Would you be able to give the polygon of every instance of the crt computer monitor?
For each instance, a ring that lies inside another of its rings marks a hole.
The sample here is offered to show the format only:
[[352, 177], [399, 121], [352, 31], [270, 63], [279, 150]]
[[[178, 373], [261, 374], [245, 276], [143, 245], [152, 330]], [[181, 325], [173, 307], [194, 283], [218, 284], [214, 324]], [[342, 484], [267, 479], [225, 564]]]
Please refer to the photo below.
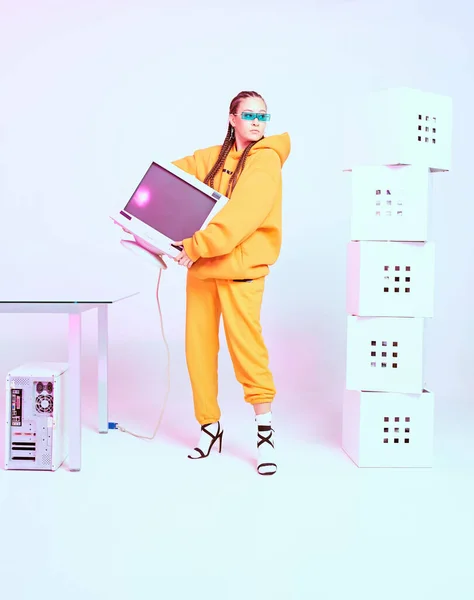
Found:
[[204, 228], [227, 202], [227, 198], [173, 164], [164, 165], [153, 162], [149, 167], [125, 206], [112, 220], [130, 231], [138, 242], [144, 241], [158, 251], [174, 257], [180, 252], [171, 244], [177, 240], [182, 240], [193, 236], [196, 231]]

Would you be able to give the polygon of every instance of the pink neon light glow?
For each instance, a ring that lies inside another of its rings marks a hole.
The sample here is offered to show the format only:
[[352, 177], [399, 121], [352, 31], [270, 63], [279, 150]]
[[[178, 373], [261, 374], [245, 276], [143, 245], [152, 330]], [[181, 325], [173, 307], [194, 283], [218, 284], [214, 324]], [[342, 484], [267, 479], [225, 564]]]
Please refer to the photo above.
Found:
[[140, 188], [136, 193], [134, 197], [135, 202], [140, 206], [142, 206], [148, 203], [150, 199], [150, 193], [148, 189], [146, 189]]

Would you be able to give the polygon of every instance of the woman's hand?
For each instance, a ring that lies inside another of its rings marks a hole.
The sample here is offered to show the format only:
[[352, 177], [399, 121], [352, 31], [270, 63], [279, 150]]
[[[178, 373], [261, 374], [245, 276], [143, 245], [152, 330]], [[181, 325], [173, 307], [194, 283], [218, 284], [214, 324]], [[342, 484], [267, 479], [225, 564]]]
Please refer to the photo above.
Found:
[[[189, 257], [186, 252], [183, 247], [183, 249], [173, 260], [179, 264], [188, 268], [189, 269], [193, 264], [193, 262]], [[175, 246], [183, 246], [183, 241], [177, 241], [173, 242], [174, 247]]]

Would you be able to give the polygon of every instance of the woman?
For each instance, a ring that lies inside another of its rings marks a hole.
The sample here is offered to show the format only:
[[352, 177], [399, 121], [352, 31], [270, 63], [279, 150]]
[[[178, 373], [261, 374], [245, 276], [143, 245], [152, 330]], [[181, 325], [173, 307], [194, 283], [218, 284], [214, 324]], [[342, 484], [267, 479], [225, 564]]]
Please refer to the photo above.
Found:
[[274, 452], [271, 405], [276, 393], [260, 322], [260, 313], [266, 275], [279, 256], [281, 244], [282, 198], [282, 167], [290, 153], [290, 139], [287, 133], [264, 138], [266, 125], [270, 118], [265, 101], [257, 92], [241, 92], [231, 101], [227, 135], [222, 145], [196, 151], [193, 156], [189, 156], [172, 163], [231, 199], [204, 230], [199, 231], [191, 238], [174, 242], [184, 249], [174, 260], [189, 269], [186, 288], [186, 359], [192, 387], [196, 420], [201, 424], [201, 435], [198, 445], [188, 457], [194, 459], [206, 458], [217, 441], [221, 452], [223, 432], [220, 423], [221, 412], [218, 403], [218, 363], [220, 318], [222, 314], [227, 342], [236, 377], [243, 387], [245, 401], [252, 405], [256, 414], [258, 459], [257, 472], [263, 475], [273, 475], [277, 469]]

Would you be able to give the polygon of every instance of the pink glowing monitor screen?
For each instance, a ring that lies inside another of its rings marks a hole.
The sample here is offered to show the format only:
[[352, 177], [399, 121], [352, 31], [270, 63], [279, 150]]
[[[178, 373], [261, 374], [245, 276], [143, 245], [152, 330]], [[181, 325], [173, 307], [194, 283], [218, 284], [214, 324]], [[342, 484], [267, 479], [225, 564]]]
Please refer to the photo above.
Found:
[[180, 240], [190, 237], [199, 230], [221, 196], [215, 191], [215, 199], [167, 170], [156, 163], [152, 163], [142, 180], [124, 209], [129, 214], [173, 240]]

